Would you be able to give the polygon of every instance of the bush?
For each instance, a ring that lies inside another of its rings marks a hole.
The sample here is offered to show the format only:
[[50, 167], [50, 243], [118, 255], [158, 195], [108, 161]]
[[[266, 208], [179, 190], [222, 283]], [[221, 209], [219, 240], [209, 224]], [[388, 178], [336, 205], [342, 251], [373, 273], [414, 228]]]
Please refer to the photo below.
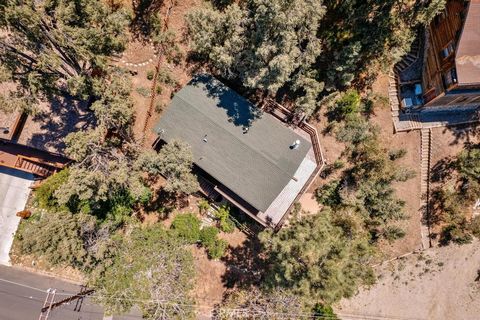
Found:
[[177, 85], [177, 81], [173, 78], [172, 74], [167, 70], [163, 69], [160, 69], [158, 76], [158, 82], [161, 83], [171, 86], [175, 86]]
[[69, 174], [68, 168], [61, 171], [47, 178], [35, 192], [35, 198], [38, 202], [39, 206], [43, 208], [50, 208], [58, 206], [57, 200], [54, 196], [55, 191], [64, 183], [67, 181]]
[[206, 248], [209, 258], [215, 260], [222, 258], [225, 254], [228, 244], [225, 240], [221, 239], [216, 239], [214, 242], [207, 247]]
[[389, 155], [390, 160], [395, 161], [395, 160], [403, 158], [406, 154], [408, 152], [404, 149], [397, 149], [393, 150], [390, 150], [388, 153], [388, 157]]
[[224, 256], [226, 250], [229, 244], [224, 240], [218, 238], [219, 230], [215, 227], [204, 227], [200, 232], [200, 239], [202, 246], [204, 246], [210, 259], [219, 259]]
[[172, 223], [171, 227], [179, 237], [183, 238], [183, 239], [192, 244], [197, 242], [200, 238], [200, 229], [201, 221], [197, 217], [190, 213], [185, 214], [180, 214], [175, 217]]
[[332, 109], [330, 113], [330, 118], [338, 120], [342, 120], [351, 115], [359, 114], [360, 110], [361, 102], [361, 98], [359, 94], [356, 90], [349, 90], [336, 102]]
[[219, 230], [215, 227], [204, 227], [200, 232], [200, 238], [201, 244], [205, 246], [206, 247], [213, 245], [213, 243], [217, 240], [217, 236], [219, 232]]
[[160, 95], [163, 91], [163, 88], [159, 85], [157, 85], [156, 88], [156, 94]]
[[150, 97], [151, 94], [150, 89], [149, 89], [145, 87], [139, 87], [137, 88], [136, 89], [137, 93], [138, 93], [142, 96], [146, 98]]
[[402, 238], [406, 235], [406, 232], [402, 229], [398, 227], [394, 226], [387, 226], [384, 231], [384, 235], [383, 233], [384, 238], [391, 242], [392, 242], [395, 240]]
[[339, 193], [340, 187], [340, 181], [338, 180], [334, 180], [324, 185], [316, 190], [316, 198], [317, 200], [320, 204], [329, 206], [334, 207], [340, 204], [342, 199], [341, 198]]
[[334, 320], [340, 320], [334, 312], [331, 306], [330, 306], [318, 304], [314, 307], [313, 312], [313, 314], [315, 318], [322, 318]]
[[202, 214], [207, 212], [210, 208], [210, 203], [205, 199], [201, 199], [198, 203], [198, 208], [200, 213]]
[[155, 106], [155, 110], [157, 113], [161, 113], [164, 109], [165, 108], [165, 104], [161, 102], [157, 102]]
[[230, 218], [230, 208], [227, 206], [222, 206], [215, 212], [215, 216], [218, 220], [218, 225], [220, 229], [224, 232], [228, 233], [232, 233], [235, 229], [235, 225], [234, 221]]
[[149, 80], [153, 80], [155, 73], [153, 70], [149, 70], [147, 73], [147, 79]]
[[470, 224], [470, 229], [472, 233], [475, 237], [480, 238], [480, 216], [475, 216], [477, 217], [473, 218]]
[[472, 236], [467, 231], [464, 227], [462, 223], [456, 224], [452, 223], [444, 227], [441, 232], [440, 239], [440, 245], [447, 245], [451, 242], [458, 244], [469, 244], [472, 240]]

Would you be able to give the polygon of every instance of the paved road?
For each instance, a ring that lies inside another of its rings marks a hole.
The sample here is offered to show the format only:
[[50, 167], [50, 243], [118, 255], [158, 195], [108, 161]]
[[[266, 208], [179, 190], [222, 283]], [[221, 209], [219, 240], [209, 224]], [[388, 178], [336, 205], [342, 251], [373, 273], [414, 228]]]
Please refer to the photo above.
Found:
[[14, 233], [16, 232], [20, 218], [16, 216], [16, 213], [24, 209], [30, 191], [29, 187], [33, 180], [33, 175], [28, 173], [13, 169], [0, 166], [0, 264], [9, 264], [9, 253], [13, 240]]
[[[54, 278], [23, 271], [13, 267], [0, 266], [0, 320], [37, 320], [40, 314], [40, 310], [43, 305], [46, 296], [46, 292], [49, 288], [53, 288], [57, 289], [56, 301], [60, 300], [72, 294], [80, 291], [80, 286], [62, 281]], [[94, 304], [90, 298], [85, 298], [80, 307], [74, 302], [68, 305], [64, 305], [53, 310], [47, 320], [104, 320], [103, 311], [101, 307]], [[107, 318], [105, 319], [122, 320], [137, 320], [142, 318], [137, 315]], [[77, 307], [81, 311], [76, 311]]]

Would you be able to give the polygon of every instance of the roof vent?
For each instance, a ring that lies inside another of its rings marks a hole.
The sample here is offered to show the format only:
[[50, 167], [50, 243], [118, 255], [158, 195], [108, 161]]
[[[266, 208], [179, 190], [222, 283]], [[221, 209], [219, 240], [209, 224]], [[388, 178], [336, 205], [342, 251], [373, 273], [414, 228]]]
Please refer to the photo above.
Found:
[[301, 142], [299, 141], [301, 140], [296, 140], [290, 145], [290, 149], [298, 149], [298, 146], [299, 148]]
[[203, 139], [203, 140], [206, 144], [208, 142], [207, 138], [207, 134], [206, 133]]

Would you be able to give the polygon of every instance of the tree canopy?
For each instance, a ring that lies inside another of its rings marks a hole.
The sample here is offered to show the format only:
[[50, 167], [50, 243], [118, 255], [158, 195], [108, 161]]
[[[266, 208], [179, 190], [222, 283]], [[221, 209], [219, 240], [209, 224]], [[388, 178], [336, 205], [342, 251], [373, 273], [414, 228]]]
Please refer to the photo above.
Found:
[[19, 0], [5, 0], [1, 6], [2, 12], [0, 26], [4, 31], [0, 37], [0, 66], [9, 72], [6, 80], [15, 82], [16, 87], [3, 95], [3, 99], [19, 103], [17, 107], [26, 110], [31, 109], [41, 97], [60, 92], [83, 98], [90, 96], [96, 77], [107, 67], [107, 58], [113, 54], [123, 51], [126, 43], [125, 31], [129, 18], [124, 10], [111, 10], [102, 0], [49, 1]]
[[273, 96], [289, 92], [288, 98], [295, 101], [295, 111], [310, 115], [319, 107], [322, 97], [332, 91], [348, 88], [354, 83], [368, 83], [382, 67], [399, 60], [409, 49], [419, 26], [430, 21], [445, 5], [445, 0], [419, 1], [408, 5], [395, 0], [385, 1], [372, 0], [363, 1], [263, 0], [247, 0], [217, 7], [209, 6], [194, 10], [187, 15], [188, 32], [193, 50], [199, 59], [207, 60], [221, 76], [231, 79], [239, 79], [244, 87], [263, 90]]
[[194, 274], [193, 257], [180, 239], [158, 225], [153, 227], [134, 229], [129, 236], [124, 237], [118, 244], [118, 254], [109, 268], [97, 277], [91, 280], [91, 284], [95, 287], [97, 300], [106, 308], [107, 313], [115, 314], [128, 312], [134, 305], [138, 305], [141, 309], [145, 318], [154, 320], [161, 319], [190, 319], [194, 318], [193, 298], [189, 295], [194, 283]]
[[332, 212], [328, 209], [322, 211], [317, 214], [305, 217], [293, 223], [291, 227], [282, 229], [275, 235], [271, 231], [267, 231], [261, 235], [262, 242], [268, 251], [268, 261], [272, 269], [266, 273], [266, 287], [272, 290], [277, 287], [286, 289], [303, 298], [307, 304], [322, 301], [326, 303], [333, 303], [343, 297], [351, 297], [360, 285], [372, 284], [375, 278], [369, 264], [374, 252], [368, 233], [364, 232], [362, 226], [348, 213]]

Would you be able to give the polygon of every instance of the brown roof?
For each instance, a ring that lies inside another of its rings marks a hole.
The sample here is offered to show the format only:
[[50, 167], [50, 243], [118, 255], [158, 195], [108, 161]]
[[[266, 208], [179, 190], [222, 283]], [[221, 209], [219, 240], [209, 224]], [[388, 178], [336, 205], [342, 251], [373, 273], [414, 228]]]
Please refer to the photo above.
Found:
[[467, 16], [463, 28], [456, 55], [456, 66], [458, 81], [459, 85], [480, 85], [480, 0], [471, 0], [469, 6]]

